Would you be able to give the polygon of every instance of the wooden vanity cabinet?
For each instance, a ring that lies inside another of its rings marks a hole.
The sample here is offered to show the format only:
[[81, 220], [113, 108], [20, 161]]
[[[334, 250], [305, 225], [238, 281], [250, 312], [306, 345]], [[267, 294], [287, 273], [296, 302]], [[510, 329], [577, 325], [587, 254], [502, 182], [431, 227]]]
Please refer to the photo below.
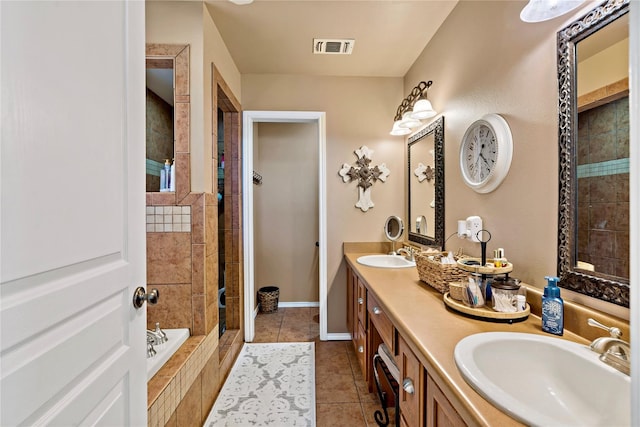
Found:
[[427, 427], [466, 427], [466, 424], [435, 382], [428, 374], [427, 376], [426, 408], [427, 420]]
[[424, 373], [424, 369], [418, 359], [409, 347], [403, 338], [399, 334], [398, 339], [398, 350], [397, 361], [400, 373], [399, 396], [400, 403], [399, 404], [402, 422], [408, 426], [424, 426]]
[[369, 375], [368, 363], [370, 356], [367, 337], [367, 289], [364, 283], [352, 269], [348, 268], [347, 271], [348, 297], [351, 298], [348, 302], [347, 316], [349, 331], [352, 336], [353, 345], [364, 377], [368, 379]]
[[465, 423], [439, 386], [429, 374], [428, 369], [421, 363], [397, 329], [374, 294], [367, 292], [367, 285], [352, 268], [347, 267], [347, 315], [348, 329], [351, 334], [354, 347], [364, 378], [368, 382], [370, 392], [374, 391], [372, 358], [381, 342], [385, 342], [396, 358], [400, 373], [399, 395], [400, 423], [401, 427], [464, 427]]

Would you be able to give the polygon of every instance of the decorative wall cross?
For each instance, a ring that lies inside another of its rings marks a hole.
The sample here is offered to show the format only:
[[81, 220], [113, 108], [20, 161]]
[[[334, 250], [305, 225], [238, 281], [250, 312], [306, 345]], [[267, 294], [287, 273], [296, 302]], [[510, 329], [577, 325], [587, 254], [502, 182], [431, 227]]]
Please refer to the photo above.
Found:
[[345, 163], [340, 170], [339, 173], [345, 183], [352, 181], [358, 181], [359, 199], [355, 206], [365, 212], [374, 205], [371, 199], [371, 192], [373, 183], [377, 180], [385, 182], [390, 173], [385, 164], [383, 163], [377, 166], [371, 167], [370, 164], [372, 160], [371, 157], [374, 151], [363, 145], [362, 147], [354, 151], [358, 159], [355, 165], [351, 166]]
[[[435, 185], [435, 179], [434, 181], [435, 173], [435, 169], [430, 166], [426, 166], [420, 162], [417, 167], [414, 171], [414, 173], [417, 178], [419, 183], [423, 182], [425, 179], [429, 184], [433, 179]], [[431, 208], [435, 208], [435, 198], [431, 201], [430, 206]], [[435, 154], [433, 149], [428, 151], [434, 159], [435, 158]]]

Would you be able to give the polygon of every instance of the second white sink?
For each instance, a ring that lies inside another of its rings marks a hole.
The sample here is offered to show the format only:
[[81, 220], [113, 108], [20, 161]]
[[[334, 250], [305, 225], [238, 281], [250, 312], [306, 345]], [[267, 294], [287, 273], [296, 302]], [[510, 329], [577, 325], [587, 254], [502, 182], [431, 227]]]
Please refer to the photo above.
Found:
[[503, 332], [489, 332], [469, 336], [461, 340], [456, 346], [454, 353], [455, 362], [464, 379], [481, 395], [508, 414], [526, 424], [536, 426], [630, 426], [630, 378], [603, 363], [589, 347], [555, 337], [531, 334]]
[[404, 268], [415, 267], [415, 262], [407, 260], [404, 256], [396, 255], [385, 255], [382, 254], [378, 255], [367, 255], [357, 258], [357, 262], [361, 264], [374, 267], [385, 268]]

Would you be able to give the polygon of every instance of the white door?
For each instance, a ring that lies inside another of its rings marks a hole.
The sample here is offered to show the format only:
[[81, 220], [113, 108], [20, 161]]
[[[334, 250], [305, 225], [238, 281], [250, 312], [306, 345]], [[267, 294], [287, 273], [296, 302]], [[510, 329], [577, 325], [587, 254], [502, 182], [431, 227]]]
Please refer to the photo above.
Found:
[[146, 425], [145, 308], [136, 311], [131, 304], [134, 287], [145, 284], [144, 177], [144, 1], [67, 2], [1, 1], [1, 98], [0, 313], [1, 350], [0, 425], [106, 425], [111, 426]]

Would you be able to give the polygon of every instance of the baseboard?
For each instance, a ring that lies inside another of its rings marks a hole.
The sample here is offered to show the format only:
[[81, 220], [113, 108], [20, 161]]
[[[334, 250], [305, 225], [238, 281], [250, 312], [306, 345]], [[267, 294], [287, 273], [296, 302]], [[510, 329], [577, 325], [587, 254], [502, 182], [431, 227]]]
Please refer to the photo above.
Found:
[[319, 302], [278, 302], [278, 307], [281, 308], [291, 308], [310, 307], [319, 307]]
[[255, 319], [257, 316], [259, 312], [259, 306], [256, 306], [253, 312], [253, 318]]
[[328, 333], [327, 336], [327, 340], [330, 341], [348, 341], [352, 339], [352, 338], [351, 334], [347, 333]]

